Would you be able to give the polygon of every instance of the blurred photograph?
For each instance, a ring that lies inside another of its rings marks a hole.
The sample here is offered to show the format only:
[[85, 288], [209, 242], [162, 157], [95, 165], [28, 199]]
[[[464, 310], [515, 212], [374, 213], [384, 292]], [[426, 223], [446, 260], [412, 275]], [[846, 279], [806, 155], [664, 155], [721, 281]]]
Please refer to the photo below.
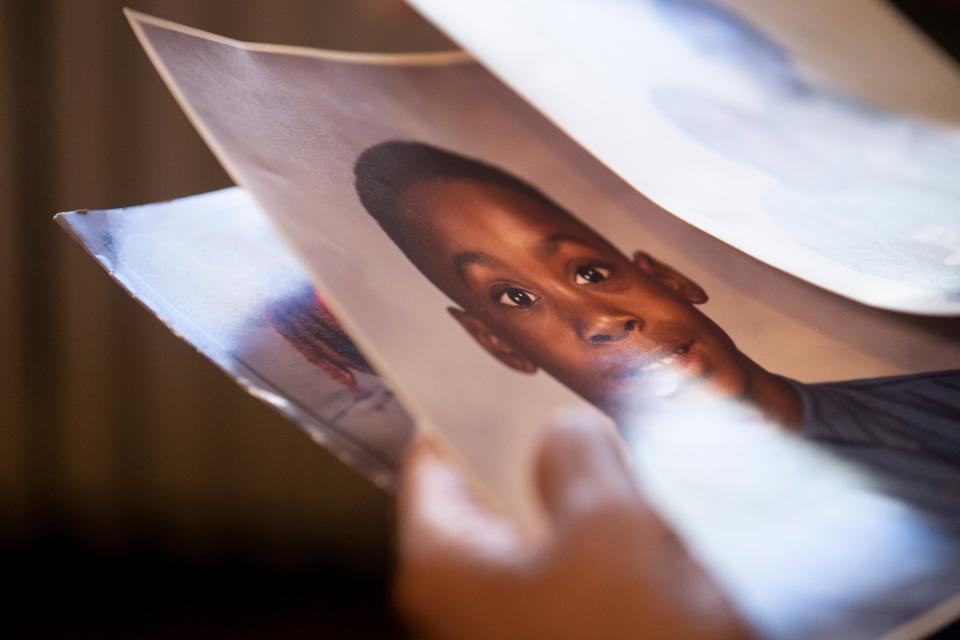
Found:
[[895, 2], [868, 0], [790, 2], [742, 0], [637, 0], [630, 2], [568, 3], [562, 12], [544, 0], [517, 5], [506, 0], [492, 0], [482, 6], [455, 7], [440, 0], [410, 0], [418, 9], [468, 46], [477, 59], [641, 193], [690, 224], [763, 261], [825, 289], [871, 306], [903, 312], [946, 316], [960, 314], [958, 253], [960, 194], [955, 177], [960, 167], [960, 66], [907, 21]]
[[818, 87], [803, 76], [791, 54], [736, 11], [705, 0], [655, 0], [657, 17], [694, 52], [725, 72], [740, 89], [740, 98], [694, 85], [661, 83], [650, 90], [654, 106], [670, 123], [711, 150], [770, 175], [775, 181], [760, 197], [772, 221], [802, 245], [827, 258], [862, 273], [942, 294], [945, 303], [960, 300], [960, 180], [960, 129], [879, 108], [835, 90]]
[[381, 487], [391, 489], [398, 462], [413, 431], [412, 422], [395, 397], [357, 349], [315, 291], [307, 275], [278, 238], [254, 202], [242, 190], [234, 188], [199, 196], [131, 209], [64, 214], [57, 219], [125, 288], [173, 331], [196, 348], [252, 394], [276, 408], [311, 436]]

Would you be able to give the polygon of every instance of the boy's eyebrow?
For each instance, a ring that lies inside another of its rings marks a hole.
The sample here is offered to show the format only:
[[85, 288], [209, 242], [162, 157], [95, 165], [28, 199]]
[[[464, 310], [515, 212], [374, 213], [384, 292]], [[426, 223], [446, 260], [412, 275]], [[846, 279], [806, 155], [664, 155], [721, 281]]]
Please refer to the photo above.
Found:
[[539, 253], [549, 256], [556, 252], [559, 245], [563, 243], [574, 243], [586, 247], [593, 248], [597, 248], [593, 243], [573, 235], [561, 232], [557, 232], [549, 236], [540, 242], [538, 248]]
[[468, 267], [475, 265], [484, 266], [502, 266], [502, 261], [485, 253], [476, 251], [466, 251], [458, 253], [453, 256], [453, 262], [461, 279], [465, 279], [465, 273]]

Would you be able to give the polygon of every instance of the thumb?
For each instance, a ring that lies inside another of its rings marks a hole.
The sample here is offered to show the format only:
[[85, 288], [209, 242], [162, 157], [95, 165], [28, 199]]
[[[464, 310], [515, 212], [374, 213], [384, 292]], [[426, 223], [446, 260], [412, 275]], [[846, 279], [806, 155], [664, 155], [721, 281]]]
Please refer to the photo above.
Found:
[[593, 414], [577, 412], [563, 415], [553, 421], [544, 438], [537, 464], [537, 479], [544, 505], [555, 526], [561, 527], [595, 513], [618, 507], [639, 505], [643, 502], [614, 434]]
[[509, 521], [479, 500], [455, 463], [442, 453], [435, 442], [425, 435], [419, 435], [411, 444], [406, 454], [401, 471], [397, 499], [397, 529], [398, 559], [401, 565], [458, 562], [502, 562], [519, 547], [519, 534]]

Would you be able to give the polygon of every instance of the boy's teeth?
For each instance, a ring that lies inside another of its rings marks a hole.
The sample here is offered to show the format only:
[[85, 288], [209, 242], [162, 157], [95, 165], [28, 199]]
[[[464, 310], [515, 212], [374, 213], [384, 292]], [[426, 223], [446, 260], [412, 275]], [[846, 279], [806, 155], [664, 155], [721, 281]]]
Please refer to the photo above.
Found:
[[679, 352], [669, 354], [661, 358], [642, 367], [642, 370], [647, 371], [657, 370], [669, 365], [673, 364], [676, 360]]

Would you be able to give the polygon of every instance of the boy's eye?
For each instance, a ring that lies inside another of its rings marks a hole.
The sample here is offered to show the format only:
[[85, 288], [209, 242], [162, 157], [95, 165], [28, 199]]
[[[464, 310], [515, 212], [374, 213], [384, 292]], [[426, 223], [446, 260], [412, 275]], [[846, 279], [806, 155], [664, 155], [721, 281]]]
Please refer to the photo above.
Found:
[[584, 265], [577, 268], [575, 275], [575, 283], [581, 285], [596, 284], [604, 282], [610, 277], [611, 269], [597, 265]]
[[510, 287], [503, 290], [497, 298], [497, 302], [506, 306], [517, 307], [529, 307], [539, 298], [534, 294], [518, 287]]

